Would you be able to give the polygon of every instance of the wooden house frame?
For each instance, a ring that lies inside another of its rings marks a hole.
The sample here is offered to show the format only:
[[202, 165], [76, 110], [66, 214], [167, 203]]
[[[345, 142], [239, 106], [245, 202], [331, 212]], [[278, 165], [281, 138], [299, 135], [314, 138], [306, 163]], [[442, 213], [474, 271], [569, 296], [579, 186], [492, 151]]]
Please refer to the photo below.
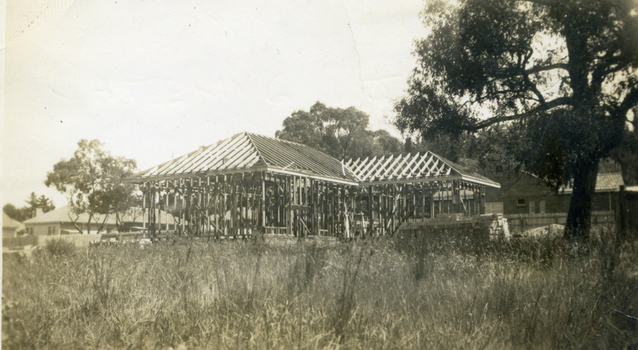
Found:
[[456, 213], [467, 216], [478, 215], [484, 208], [485, 186], [498, 187], [498, 184], [431, 153], [418, 154], [390, 155], [378, 158], [340, 161], [305, 145], [250, 133], [241, 133], [234, 136], [139, 173], [125, 181], [138, 183], [143, 194], [143, 204], [149, 214], [144, 219], [146, 230], [153, 236], [161, 233], [162, 224], [153, 215], [158, 208], [172, 214], [178, 222], [176, 234], [215, 237], [237, 237], [248, 236], [256, 232], [269, 233], [288, 233], [296, 236], [319, 235], [350, 237], [360, 234], [392, 234], [404, 220], [419, 218], [432, 218], [438, 215]]
[[365, 218], [363, 233], [382, 234], [393, 233], [404, 221], [432, 219], [437, 217], [450, 218], [470, 217], [483, 214], [485, 209], [485, 186], [500, 187], [499, 184], [430, 152], [389, 155], [363, 159], [349, 160], [345, 164], [353, 173], [359, 182], [359, 203]]

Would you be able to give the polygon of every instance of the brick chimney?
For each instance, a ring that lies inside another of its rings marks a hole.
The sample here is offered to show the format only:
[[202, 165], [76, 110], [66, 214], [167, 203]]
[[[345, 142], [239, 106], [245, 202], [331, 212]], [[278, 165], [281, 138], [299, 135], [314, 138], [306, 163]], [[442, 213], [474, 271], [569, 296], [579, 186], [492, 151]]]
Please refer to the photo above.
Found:
[[41, 208], [36, 208], [36, 211], [35, 216], [37, 217], [43, 214], [43, 209]]

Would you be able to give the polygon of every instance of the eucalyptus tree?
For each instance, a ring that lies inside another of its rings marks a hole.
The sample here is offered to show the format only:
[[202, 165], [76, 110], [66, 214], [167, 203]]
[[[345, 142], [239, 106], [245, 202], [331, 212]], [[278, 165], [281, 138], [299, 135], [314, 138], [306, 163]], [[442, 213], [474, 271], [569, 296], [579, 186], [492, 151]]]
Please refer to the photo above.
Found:
[[136, 198], [136, 190], [133, 184], [122, 182], [124, 178], [132, 175], [136, 169], [136, 164], [135, 160], [119, 157], [112, 157], [108, 151], [103, 150], [103, 144], [98, 140], [87, 141], [83, 139], [78, 142], [78, 148], [69, 160], [63, 159], [54, 165], [53, 170], [47, 173], [45, 185], [54, 187], [60, 192], [66, 195], [70, 209], [69, 216], [77, 230], [82, 233], [82, 228], [77, 225], [79, 215], [85, 213], [89, 216], [86, 230], [90, 230], [90, 222], [99, 216], [103, 216], [103, 220], [98, 228], [98, 232], [102, 229], [109, 214], [115, 213], [118, 221], [118, 226], [121, 226], [120, 218], [122, 213], [138, 202]]
[[338, 159], [354, 158], [372, 156], [401, 151], [403, 147], [401, 141], [384, 130], [372, 131], [368, 129], [369, 125], [369, 116], [364, 112], [352, 107], [344, 108], [329, 107], [320, 102], [316, 102], [308, 111], [300, 110], [294, 112], [283, 121], [283, 129], [276, 132], [275, 136], [281, 139], [301, 143], [326, 153]]
[[638, 102], [638, 3], [634, 0], [459, 0], [450, 2], [433, 0], [427, 3], [423, 15], [424, 22], [430, 31], [426, 37], [416, 43], [415, 54], [418, 60], [404, 97], [395, 103], [396, 127], [405, 132], [417, 132], [426, 137], [444, 133], [454, 137], [498, 126], [506, 128], [508, 140], [517, 144], [516, 157], [527, 171], [534, 173], [556, 189], [569, 182], [573, 182], [573, 193], [569, 208], [565, 236], [571, 238], [583, 238], [589, 235], [591, 224], [590, 218], [599, 162], [617, 148]]

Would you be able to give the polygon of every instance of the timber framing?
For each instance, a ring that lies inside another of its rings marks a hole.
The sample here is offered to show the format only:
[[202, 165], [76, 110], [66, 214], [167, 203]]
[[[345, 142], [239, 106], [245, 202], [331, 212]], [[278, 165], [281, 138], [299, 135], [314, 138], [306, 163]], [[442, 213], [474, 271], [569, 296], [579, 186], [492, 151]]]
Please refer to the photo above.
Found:
[[[257, 233], [290, 234], [297, 236], [322, 235], [348, 238], [360, 235], [391, 235], [407, 220], [432, 218], [452, 215], [469, 217], [484, 213], [485, 186], [501, 187], [496, 183], [432, 153], [402, 154], [371, 158], [341, 161], [304, 145], [250, 133], [241, 133], [136, 174], [125, 181], [139, 184], [145, 209], [144, 228], [151, 236], [167, 233], [178, 235], [230, 238], [247, 237]], [[155, 215], [158, 208], [175, 217], [176, 225], [161, 223]]]

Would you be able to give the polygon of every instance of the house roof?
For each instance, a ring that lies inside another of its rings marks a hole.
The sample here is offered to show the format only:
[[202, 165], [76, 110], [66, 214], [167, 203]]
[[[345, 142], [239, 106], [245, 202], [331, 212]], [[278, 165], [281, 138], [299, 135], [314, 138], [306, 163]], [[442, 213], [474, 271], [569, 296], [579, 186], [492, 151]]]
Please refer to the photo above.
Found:
[[[65, 206], [40, 215], [25, 221], [24, 224], [63, 223], [71, 223], [72, 221], [69, 215], [69, 206]], [[122, 222], [127, 223], [137, 222], [141, 224], [143, 219], [142, 210], [141, 208], [136, 208], [138, 214], [134, 215], [129, 211], [123, 214], [121, 218]], [[157, 210], [159, 214], [158, 222], [164, 223], [168, 220], [169, 224], [174, 224], [175, 221], [172, 215], [168, 215], [165, 211]], [[87, 224], [89, 215], [85, 213], [79, 215], [77, 223]], [[116, 225], [116, 220], [115, 215], [111, 214], [107, 219], [106, 224], [112, 225]], [[92, 218], [92, 222], [102, 223], [104, 219], [104, 215], [97, 215]], [[71, 217], [75, 218], [75, 214], [71, 214]]]
[[[613, 173], [598, 173], [597, 178], [595, 192], [612, 192], [619, 191], [620, 186], [625, 184], [624, 183], [621, 172], [617, 172]], [[572, 183], [567, 184], [561, 193], [572, 193], [573, 191]]]
[[305, 145], [297, 143], [251, 133], [244, 132], [205, 147], [201, 147], [195, 151], [159, 165], [138, 173], [126, 180], [130, 182], [140, 182], [156, 179], [177, 178], [192, 175], [216, 175], [265, 170], [319, 178], [329, 180], [356, 184], [356, 178], [339, 160]]
[[11, 218], [5, 213], [3, 211], [2, 227], [5, 228], [16, 228], [19, 230], [24, 228], [24, 224], [23, 224], [18, 221]]
[[[63, 206], [25, 221], [24, 223], [25, 225], [32, 224], [55, 223], [70, 223], [74, 220], [70, 219], [77, 216], [69, 211], [69, 206]], [[78, 216], [77, 223], [82, 223], [84, 224], [88, 222], [89, 216], [86, 212]], [[107, 219], [105, 224], [113, 225], [117, 224], [114, 215], [109, 215]], [[104, 215], [95, 215], [90, 221], [101, 223], [104, 219]]]
[[359, 181], [365, 184], [409, 182], [426, 182], [446, 180], [463, 180], [491, 187], [500, 188], [500, 184], [431, 152], [425, 152], [423, 153], [386, 155], [381, 157], [348, 160], [345, 164], [350, 168]]

